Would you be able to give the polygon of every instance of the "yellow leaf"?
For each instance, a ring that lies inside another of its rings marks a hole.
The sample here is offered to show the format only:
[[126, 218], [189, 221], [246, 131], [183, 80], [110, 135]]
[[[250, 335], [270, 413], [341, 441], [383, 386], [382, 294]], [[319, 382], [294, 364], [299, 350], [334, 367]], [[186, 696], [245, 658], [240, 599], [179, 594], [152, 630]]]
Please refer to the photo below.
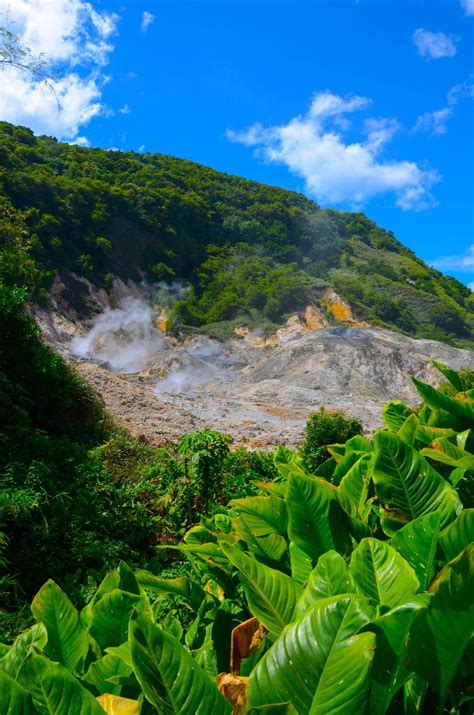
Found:
[[96, 698], [101, 706], [108, 715], [139, 715], [139, 703], [138, 701], [110, 694], [104, 694]]

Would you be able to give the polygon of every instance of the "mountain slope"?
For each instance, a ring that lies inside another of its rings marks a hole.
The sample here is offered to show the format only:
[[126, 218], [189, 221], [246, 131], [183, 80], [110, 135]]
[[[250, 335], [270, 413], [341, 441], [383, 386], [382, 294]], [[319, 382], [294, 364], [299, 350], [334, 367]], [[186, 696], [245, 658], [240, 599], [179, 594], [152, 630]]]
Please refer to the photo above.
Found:
[[143, 436], [154, 445], [176, 440], [181, 433], [209, 427], [231, 435], [237, 442], [254, 449], [273, 448], [283, 443], [293, 447], [299, 443], [309, 414], [322, 406], [343, 411], [361, 420], [367, 433], [381, 426], [381, 408], [385, 402], [397, 398], [413, 405], [420, 401], [409, 375], [433, 384], [439, 382], [436, 370], [429, 360], [433, 358], [455, 368], [474, 369], [474, 353], [434, 341], [413, 339], [387, 330], [340, 328], [336, 327], [307, 331], [296, 325], [264, 342], [252, 341], [251, 336], [218, 344], [205, 336], [193, 336], [175, 347], [164, 345], [149, 362], [142, 372], [130, 375], [112, 371], [105, 362], [98, 366], [97, 361], [75, 363], [75, 367], [102, 397], [114, 418], [136, 437]]
[[60, 272], [69, 300], [83, 316], [87, 314], [87, 292], [76, 276], [88, 278], [95, 286], [107, 288], [115, 276], [123, 280], [178, 281], [189, 286], [173, 309], [174, 325], [199, 327], [228, 320], [271, 327], [282, 322], [284, 317], [310, 302], [323, 304], [321, 296], [330, 285], [350, 304], [357, 319], [398, 329], [415, 336], [469, 343], [473, 338], [472, 292], [461, 283], [427, 266], [412, 252], [362, 214], [323, 209], [300, 194], [220, 173], [191, 162], [167, 156], [84, 148], [60, 143], [49, 137], [35, 137], [30, 130], [0, 122], [0, 197], [2, 212], [2, 277], [27, 283], [38, 292], [50, 286], [54, 275]]

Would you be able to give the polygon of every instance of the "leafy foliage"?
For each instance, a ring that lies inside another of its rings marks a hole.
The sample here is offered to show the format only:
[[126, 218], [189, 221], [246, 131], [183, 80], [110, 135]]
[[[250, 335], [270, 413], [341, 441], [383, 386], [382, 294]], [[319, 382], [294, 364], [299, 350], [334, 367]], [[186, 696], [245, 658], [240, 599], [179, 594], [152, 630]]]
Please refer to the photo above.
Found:
[[[450, 402], [450, 415], [426, 386], [417, 384], [430, 400], [414, 411], [400, 403], [385, 410], [389, 427], [376, 433], [373, 443], [358, 435], [329, 448], [334, 456], [311, 475], [297, 455], [281, 447], [274, 456], [279, 475], [275, 480], [257, 483], [267, 492], [233, 500], [228, 511], [202, 518], [173, 548], [186, 555], [194, 575], [171, 579], [143, 570], [135, 573], [123, 563], [105, 577], [88, 605], [79, 613], [59, 587], [50, 580], [35, 597], [32, 608], [37, 624], [1, 652], [0, 688], [5, 701], [20, 712], [61, 712], [67, 697], [78, 713], [112, 712], [119, 698], [131, 712], [188, 713], [290, 713], [300, 715], [363, 713], [370, 715], [446, 712], [461, 715], [472, 705], [473, 583], [472, 504], [462, 504], [453, 485], [458, 467], [423, 456], [431, 430], [444, 429], [451, 444], [472, 456], [470, 430], [457, 431], [458, 408]], [[208, 459], [210, 443], [225, 452], [226, 441], [207, 433], [188, 437]], [[451, 398], [454, 403], [473, 405], [469, 390]], [[363, 479], [364, 489], [346, 489], [347, 479]], [[347, 510], [351, 493], [357, 494], [358, 508]], [[460, 374], [452, 372], [448, 378], [459, 386]], [[353, 469], [362, 460], [368, 470]]]

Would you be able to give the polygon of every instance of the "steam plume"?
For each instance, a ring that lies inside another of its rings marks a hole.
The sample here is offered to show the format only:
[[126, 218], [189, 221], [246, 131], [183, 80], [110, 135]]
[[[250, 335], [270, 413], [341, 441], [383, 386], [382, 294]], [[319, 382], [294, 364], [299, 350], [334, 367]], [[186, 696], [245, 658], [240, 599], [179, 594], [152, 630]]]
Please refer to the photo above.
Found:
[[86, 335], [74, 338], [70, 347], [72, 353], [78, 358], [95, 360], [103, 364], [111, 370], [128, 374], [137, 373], [145, 369], [156, 355], [167, 348], [163, 335], [156, 329], [154, 311], [143, 298], [136, 298], [128, 296], [123, 299], [119, 308], [114, 309], [108, 308], [94, 319], [91, 329]]

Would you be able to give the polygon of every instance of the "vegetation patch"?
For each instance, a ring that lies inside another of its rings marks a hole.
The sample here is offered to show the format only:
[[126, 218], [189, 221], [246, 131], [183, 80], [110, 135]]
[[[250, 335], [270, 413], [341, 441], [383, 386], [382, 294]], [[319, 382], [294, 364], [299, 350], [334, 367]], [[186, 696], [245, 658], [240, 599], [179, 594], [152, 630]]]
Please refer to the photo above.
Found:
[[[73, 146], [45, 136], [35, 137], [30, 130], [1, 122], [0, 129], [1, 274], [7, 282], [25, 285], [40, 300], [58, 272], [67, 277], [66, 296], [85, 317], [91, 309], [72, 274], [90, 280], [95, 286], [109, 289], [113, 276], [126, 280], [178, 283], [189, 288], [169, 322], [175, 332], [239, 320], [247, 325], [281, 324], [287, 316], [319, 296], [312, 289], [324, 283], [334, 288], [351, 307], [355, 320], [367, 321], [418, 336], [471, 345], [473, 333], [473, 301], [471, 291], [458, 281], [429, 267], [392, 235], [359, 213], [324, 210], [301, 194], [223, 174], [194, 163], [168, 156], [119, 152]], [[348, 313], [338, 307], [334, 318], [344, 320]]]

